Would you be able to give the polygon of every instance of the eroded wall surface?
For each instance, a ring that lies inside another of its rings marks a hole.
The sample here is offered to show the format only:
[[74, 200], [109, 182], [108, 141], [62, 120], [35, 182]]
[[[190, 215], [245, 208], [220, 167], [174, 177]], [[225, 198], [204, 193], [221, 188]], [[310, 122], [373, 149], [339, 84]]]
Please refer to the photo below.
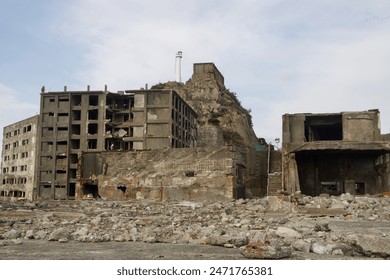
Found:
[[257, 161], [256, 155], [232, 146], [224, 146], [216, 148], [211, 147], [172, 149], [141, 151], [89, 153], [83, 154], [76, 197], [80, 199], [97, 196], [108, 199], [131, 200], [135, 199], [170, 200], [224, 200], [245, 194], [245, 186], [250, 189], [249, 193], [260, 193], [261, 182], [254, 165]]

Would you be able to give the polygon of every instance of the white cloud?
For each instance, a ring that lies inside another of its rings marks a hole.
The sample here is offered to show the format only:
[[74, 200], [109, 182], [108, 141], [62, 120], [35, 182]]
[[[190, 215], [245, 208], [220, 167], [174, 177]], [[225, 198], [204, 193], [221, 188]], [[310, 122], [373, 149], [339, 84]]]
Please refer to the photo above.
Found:
[[378, 107], [382, 113], [383, 132], [387, 132], [390, 110], [384, 106], [389, 103], [388, 91], [390, 86], [387, 78], [390, 74], [390, 42], [388, 38], [390, 22], [385, 11], [390, 8], [387, 1], [329, 1], [271, 1], [183, 1], [104, 1], [80, 0], [68, 5], [55, 25], [66, 37], [84, 45], [88, 51], [74, 73], [82, 85], [89, 84], [94, 88], [102, 88], [106, 83], [111, 90], [140, 87], [174, 79], [174, 57], [177, 50], [183, 50], [183, 81], [191, 77], [192, 64], [198, 62], [214, 62], [225, 77], [226, 86], [236, 92], [245, 107], [251, 108], [254, 119], [254, 127], [258, 136], [270, 139], [281, 136], [281, 119], [283, 113], [310, 112], [332, 112], [364, 110]]
[[1, 130], [0, 137], [0, 143], [2, 140], [2, 135], [3, 127], [14, 123], [30, 117], [36, 115], [39, 111], [39, 106], [35, 104], [28, 103], [20, 99], [20, 97], [15, 90], [1, 83], [0, 84], [0, 126]]

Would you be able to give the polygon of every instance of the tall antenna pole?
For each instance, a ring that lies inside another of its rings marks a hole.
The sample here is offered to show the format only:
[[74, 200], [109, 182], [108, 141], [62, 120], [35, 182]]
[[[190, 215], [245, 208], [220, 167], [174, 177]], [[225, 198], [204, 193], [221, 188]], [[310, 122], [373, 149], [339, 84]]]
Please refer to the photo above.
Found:
[[181, 65], [182, 51], [178, 51], [176, 54], [176, 62], [175, 66], [176, 82], [182, 83], [181, 82]]

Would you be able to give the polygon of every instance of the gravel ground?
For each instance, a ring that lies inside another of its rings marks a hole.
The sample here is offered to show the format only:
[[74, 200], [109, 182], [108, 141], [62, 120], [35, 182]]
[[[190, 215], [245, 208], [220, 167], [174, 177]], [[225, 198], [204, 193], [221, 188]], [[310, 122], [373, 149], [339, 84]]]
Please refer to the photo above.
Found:
[[258, 199], [232, 200], [220, 202], [196, 202], [182, 201], [166, 202], [144, 201], [37, 201], [0, 202], [0, 259], [241, 259], [245, 258], [266, 259], [365, 259], [369, 258], [390, 259], [390, 201], [388, 197], [353, 196], [346, 194], [336, 197], [329, 196], [311, 197], [296, 194], [286, 199], [271, 197]]

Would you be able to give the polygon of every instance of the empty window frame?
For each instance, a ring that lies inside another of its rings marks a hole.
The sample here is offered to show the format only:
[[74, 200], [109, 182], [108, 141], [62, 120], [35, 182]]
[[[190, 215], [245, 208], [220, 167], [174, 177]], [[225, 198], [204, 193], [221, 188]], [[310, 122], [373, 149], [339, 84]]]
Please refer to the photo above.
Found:
[[79, 110], [73, 110], [72, 113], [72, 118], [74, 121], [78, 121], [81, 120], [81, 111]]
[[99, 111], [98, 109], [94, 109], [92, 110], [88, 110], [88, 120], [98, 120], [99, 115]]
[[318, 141], [338, 141], [343, 140], [342, 121], [342, 114], [331, 114], [329, 115], [322, 115], [306, 116], [305, 123], [305, 138], [307, 142]]
[[81, 95], [72, 95], [72, 105], [75, 106], [81, 106]]
[[88, 149], [97, 149], [97, 139], [88, 139]]
[[80, 140], [78, 139], [72, 139], [71, 142], [71, 149], [80, 149]]
[[75, 135], [80, 135], [81, 130], [81, 126], [79, 125], [73, 125], [71, 126], [72, 132], [72, 134]]
[[97, 95], [90, 95], [89, 98], [89, 105], [92, 106], [98, 106], [99, 102], [99, 96]]
[[89, 124], [88, 125], [88, 134], [93, 135], [99, 134], [98, 133], [98, 124], [91, 123]]

